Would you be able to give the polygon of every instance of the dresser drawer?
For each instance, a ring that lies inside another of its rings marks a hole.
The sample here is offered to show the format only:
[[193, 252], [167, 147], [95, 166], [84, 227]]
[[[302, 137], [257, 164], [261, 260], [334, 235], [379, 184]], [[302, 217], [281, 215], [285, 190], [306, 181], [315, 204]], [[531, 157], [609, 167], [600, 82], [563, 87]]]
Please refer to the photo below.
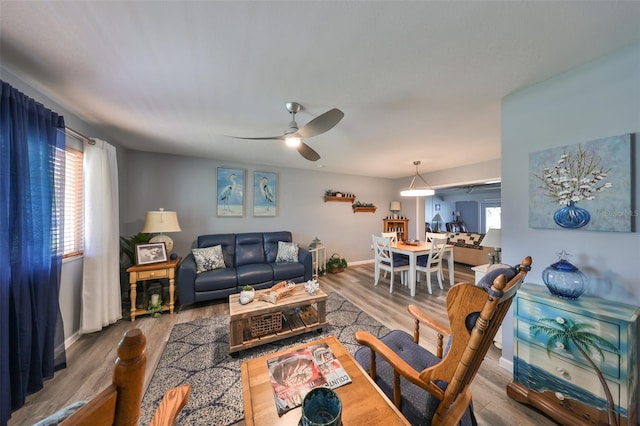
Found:
[[162, 278], [167, 278], [169, 277], [169, 273], [167, 269], [160, 269], [162, 270], [145, 271], [137, 272], [137, 280], [146, 280]]
[[[586, 404], [606, 409], [606, 395], [597, 375], [593, 370], [572, 363], [563, 358], [553, 355], [549, 356], [545, 349], [521, 342], [516, 342], [517, 364], [514, 379], [531, 389], [539, 392], [547, 390], [553, 391], [559, 399], [573, 395]], [[624, 406], [629, 397], [626, 386], [611, 380], [606, 380], [615, 404]], [[522, 364], [523, 360], [529, 366]], [[533, 371], [530, 366], [534, 366]]]
[[626, 335], [624, 331], [620, 329], [620, 324], [616, 322], [610, 322], [600, 316], [592, 316], [582, 315], [548, 304], [519, 297], [516, 300], [516, 315], [521, 319], [526, 320], [533, 324], [537, 322], [539, 318], [549, 318], [556, 319], [560, 318], [565, 320], [569, 319], [581, 324], [586, 324], [590, 326], [586, 331], [590, 332], [597, 335], [606, 340], [620, 350], [626, 349], [622, 342], [626, 340]]
[[[603, 349], [604, 360], [597, 351], [593, 351], [591, 358], [604, 375], [616, 380], [621, 378], [621, 356]], [[531, 328], [534, 324], [529, 321], [518, 318], [516, 318], [515, 329], [516, 337], [520, 342], [535, 345], [546, 352], [546, 345], [550, 337], [541, 332], [535, 335]], [[569, 361], [579, 365], [583, 365], [587, 368], [591, 369], [587, 361], [579, 352], [576, 347], [572, 345], [569, 352], [560, 343], [550, 350], [552, 354], [566, 359]], [[581, 323], [584, 318], [575, 320]]]

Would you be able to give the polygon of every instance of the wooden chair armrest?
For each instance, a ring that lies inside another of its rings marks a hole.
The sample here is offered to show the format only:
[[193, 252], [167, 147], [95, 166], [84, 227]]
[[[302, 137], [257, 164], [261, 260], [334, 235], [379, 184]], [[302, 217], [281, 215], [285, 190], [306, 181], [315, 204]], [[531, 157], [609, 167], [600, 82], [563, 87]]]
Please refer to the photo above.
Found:
[[417, 306], [413, 305], [409, 305], [408, 308], [409, 313], [417, 320], [424, 324], [428, 326], [438, 333], [446, 336], [450, 336], [451, 332], [450, 328], [429, 317], [420, 310]]
[[166, 392], [151, 421], [150, 426], [174, 426], [177, 417], [188, 401], [190, 394], [191, 388], [190, 384], [173, 388]]

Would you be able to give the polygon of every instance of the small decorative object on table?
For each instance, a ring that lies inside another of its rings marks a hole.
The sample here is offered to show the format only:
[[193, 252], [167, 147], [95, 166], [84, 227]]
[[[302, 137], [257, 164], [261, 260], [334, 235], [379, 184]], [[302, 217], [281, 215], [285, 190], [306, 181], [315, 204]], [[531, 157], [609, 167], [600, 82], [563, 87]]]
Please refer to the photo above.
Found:
[[334, 253], [326, 262], [326, 268], [327, 272], [332, 273], [336, 273], [343, 272], [346, 267], [347, 267], [347, 263], [346, 259], [340, 257], [338, 253]]
[[341, 416], [342, 406], [341, 401], [337, 394], [331, 389], [324, 387], [317, 387], [310, 390], [305, 396], [302, 405], [302, 417], [300, 424], [304, 426], [341, 426]]
[[244, 305], [249, 303], [254, 300], [255, 295], [255, 291], [253, 287], [249, 285], [245, 285], [241, 291], [240, 297], [239, 299], [239, 303]]
[[308, 280], [305, 284], [305, 288], [309, 295], [315, 295], [317, 291], [319, 288], [319, 284], [317, 280], [315, 279], [310, 279], [312, 280]]
[[570, 255], [563, 250], [558, 254], [559, 261], [544, 269], [542, 276], [544, 283], [552, 294], [558, 297], [568, 299], [577, 299], [584, 292], [585, 288], [586, 278], [582, 272], [567, 260]]
[[275, 304], [282, 299], [291, 295], [295, 292], [295, 288], [296, 284], [292, 281], [281, 281], [269, 289], [264, 291], [260, 291], [257, 295], [259, 300], [266, 301], [270, 303]]

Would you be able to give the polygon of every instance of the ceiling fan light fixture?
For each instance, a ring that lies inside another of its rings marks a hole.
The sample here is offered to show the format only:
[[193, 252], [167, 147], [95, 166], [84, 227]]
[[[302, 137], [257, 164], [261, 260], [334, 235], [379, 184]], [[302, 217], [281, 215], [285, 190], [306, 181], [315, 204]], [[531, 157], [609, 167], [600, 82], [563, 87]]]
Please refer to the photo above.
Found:
[[[413, 163], [416, 167], [416, 171], [414, 176], [408, 189], [402, 190], [400, 193], [401, 196], [414, 197], [427, 196], [431, 196], [435, 194], [435, 192], [426, 181], [418, 172], [418, 165], [422, 162], [418, 161], [414, 161]], [[424, 183], [424, 187], [416, 187], [415, 185], [417, 177]]]
[[285, 138], [285, 142], [287, 146], [292, 147], [297, 147], [301, 145], [302, 139], [297, 136], [294, 135], [290, 136], [286, 136]]

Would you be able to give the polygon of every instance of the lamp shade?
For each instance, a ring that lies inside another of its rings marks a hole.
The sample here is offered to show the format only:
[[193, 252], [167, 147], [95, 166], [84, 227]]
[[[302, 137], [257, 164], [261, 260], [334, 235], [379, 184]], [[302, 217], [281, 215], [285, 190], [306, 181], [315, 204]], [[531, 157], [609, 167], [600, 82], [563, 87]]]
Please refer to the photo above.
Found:
[[432, 220], [435, 222], [439, 222], [443, 221], [443, 218], [442, 217], [438, 212], [433, 218]]
[[181, 230], [180, 226], [178, 222], [176, 211], [165, 211], [162, 208], [157, 211], [149, 211], [146, 213], [144, 226], [141, 232], [146, 233], [180, 232]]
[[495, 228], [490, 228], [487, 232], [480, 244], [480, 246], [497, 248], [501, 248], [501, 229]]
[[145, 224], [141, 232], [146, 233], [160, 233], [149, 240], [152, 243], [159, 243], [161, 242], [165, 244], [167, 252], [170, 253], [173, 248], [173, 241], [169, 236], [162, 234], [165, 232], [179, 232], [181, 231], [176, 212], [172, 211], [165, 211], [161, 208], [157, 211], [147, 211], [145, 219]]
[[393, 201], [390, 204], [390, 206], [389, 210], [392, 211], [396, 211], [396, 212], [401, 210], [401, 203], [398, 201]]

